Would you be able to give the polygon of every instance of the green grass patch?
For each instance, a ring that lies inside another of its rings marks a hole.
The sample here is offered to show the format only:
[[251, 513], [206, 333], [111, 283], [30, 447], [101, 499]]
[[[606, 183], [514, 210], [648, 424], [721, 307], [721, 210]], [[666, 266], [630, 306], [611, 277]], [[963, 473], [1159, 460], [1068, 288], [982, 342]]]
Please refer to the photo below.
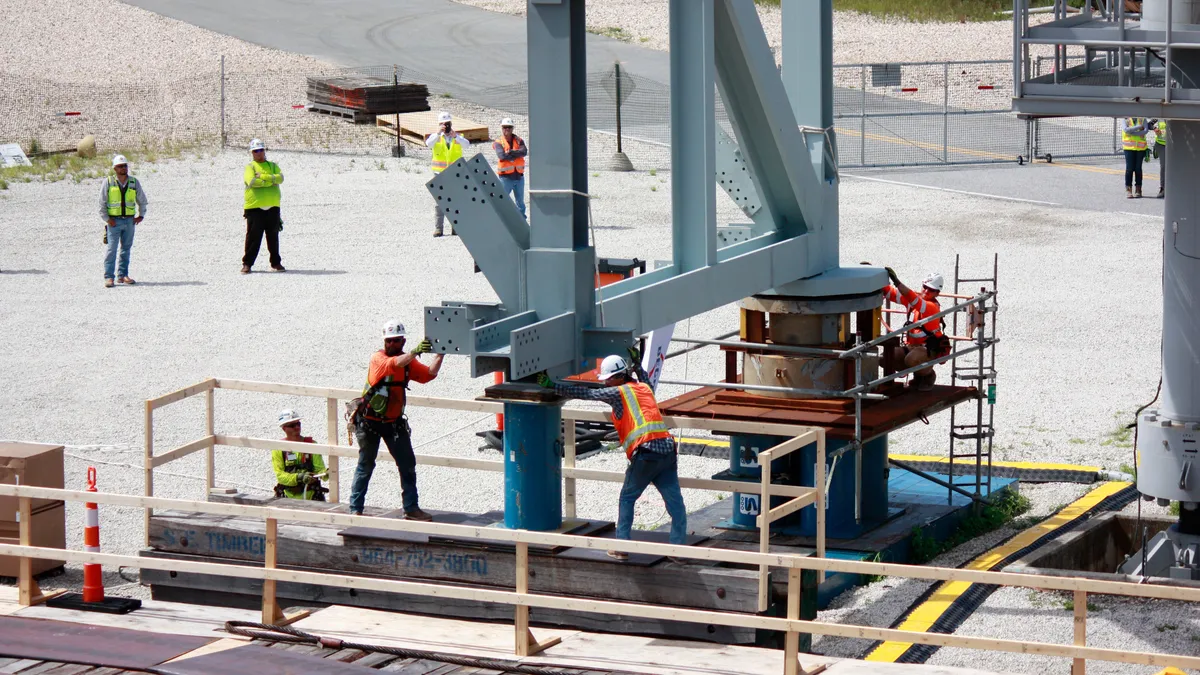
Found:
[[[854, 11], [882, 18], [897, 18], [923, 22], [959, 22], [1005, 20], [1010, 17], [999, 13], [1003, 10], [1011, 10], [1013, 3], [1005, 0], [833, 0], [834, 9], [840, 11]], [[758, 5], [779, 7], [781, 0], [755, 0]], [[1039, 0], [1034, 0], [1030, 5], [1035, 6], [1050, 4]], [[1078, 6], [1082, 4], [1082, 0], [1071, 0], [1071, 5]]]
[[[30, 182], [34, 180], [53, 182], [68, 180], [79, 183], [87, 179], [105, 177], [111, 170], [111, 159], [114, 154], [124, 154], [132, 166], [132, 174], [138, 177], [140, 167], [165, 159], [176, 159], [190, 152], [197, 152], [201, 146], [178, 144], [168, 142], [155, 146], [132, 147], [98, 153], [96, 157], [85, 158], [72, 153], [66, 153], [30, 158], [31, 166], [8, 167], [0, 170], [0, 189], [7, 189], [10, 182]], [[36, 138], [28, 142], [28, 155], [40, 152], [41, 145]]]
[[1029, 499], [1014, 491], [1005, 490], [998, 494], [992, 503], [965, 517], [950, 537], [942, 541], [935, 540], [925, 528], [919, 527], [914, 529], [910, 545], [910, 564], [924, 564], [959, 545], [1009, 524], [1032, 508]]
[[592, 27], [587, 29], [587, 32], [630, 43], [633, 39], [633, 35], [622, 27], [616, 26], [607, 26], [603, 27]]

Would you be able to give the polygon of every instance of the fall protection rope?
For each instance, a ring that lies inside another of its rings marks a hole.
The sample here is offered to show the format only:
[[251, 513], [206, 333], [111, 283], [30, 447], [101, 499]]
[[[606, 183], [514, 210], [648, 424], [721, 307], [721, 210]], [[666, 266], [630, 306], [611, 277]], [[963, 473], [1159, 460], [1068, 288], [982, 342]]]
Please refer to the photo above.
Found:
[[[505, 659], [473, 657], [397, 647], [348, 642], [338, 638], [325, 637], [301, 631], [288, 626], [280, 626], [244, 621], [228, 621], [225, 625], [225, 632], [251, 638], [298, 644], [309, 644], [331, 649], [351, 649], [367, 652], [383, 653], [409, 659], [416, 659], [440, 662], [470, 668], [537, 675], [576, 675], [581, 671], [580, 667], [552, 664], [533, 665]], [[614, 675], [636, 675], [625, 671], [605, 671]]]

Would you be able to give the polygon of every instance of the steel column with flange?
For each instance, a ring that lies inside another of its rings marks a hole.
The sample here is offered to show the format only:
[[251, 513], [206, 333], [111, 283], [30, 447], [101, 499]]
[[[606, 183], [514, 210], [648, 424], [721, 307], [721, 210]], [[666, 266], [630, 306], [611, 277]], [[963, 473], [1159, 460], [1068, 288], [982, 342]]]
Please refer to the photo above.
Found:
[[542, 531], [555, 531], [562, 525], [562, 470], [561, 403], [526, 403], [507, 401], [503, 405], [506, 424], [504, 436], [505, 508], [505, 526], [509, 528]]

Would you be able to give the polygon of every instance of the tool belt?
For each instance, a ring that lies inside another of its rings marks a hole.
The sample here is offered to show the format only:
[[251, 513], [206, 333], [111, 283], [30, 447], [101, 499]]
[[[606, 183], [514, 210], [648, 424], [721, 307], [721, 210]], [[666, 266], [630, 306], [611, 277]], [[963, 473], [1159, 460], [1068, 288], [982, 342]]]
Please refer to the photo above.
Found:
[[931, 359], [935, 359], [949, 354], [951, 350], [951, 346], [949, 338], [943, 334], [939, 335], [927, 333], [925, 344], [928, 353]]
[[[329, 492], [328, 488], [323, 487], [318, 479], [316, 485], [307, 485], [307, 492], [310, 500], [323, 502], [326, 501], [325, 495]], [[277, 483], [274, 487], [274, 496], [279, 499], [287, 497], [286, 490], [289, 487], [304, 487], [302, 486], [284, 486], [283, 484]]]

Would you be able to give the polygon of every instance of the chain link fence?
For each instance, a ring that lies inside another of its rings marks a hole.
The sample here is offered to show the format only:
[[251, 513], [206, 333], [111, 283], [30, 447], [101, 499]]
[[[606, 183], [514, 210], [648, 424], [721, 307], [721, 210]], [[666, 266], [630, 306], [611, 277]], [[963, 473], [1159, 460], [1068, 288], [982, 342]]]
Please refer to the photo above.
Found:
[[[340, 116], [310, 109], [306, 96], [308, 78], [353, 74], [377, 78], [383, 82], [413, 82], [428, 85], [432, 109], [449, 108], [497, 131], [500, 117], [513, 117], [527, 130], [528, 84], [523, 82], [471, 91], [402, 66], [294, 71], [244, 71], [220, 57], [211, 75], [154, 84], [60, 83], [0, 71], [0, 99], [7, 114], [0, 117], [0, 143], [14, 142], [44, 150], [73, 147], [83, 134], [95, 134], [100, 151], [148, 147], [245, 147], [252, 138], [261, 138], [274, 150], [389, 155], [398, 141], [377, 129], [372, 118], [355, 123]], [[840, 165], [845, 168], [1025, 161], [1049, 157], [1103, 157], [1120, 152], [1116, 121], [1106, 118], [1023, 120], [1009, 110], [1012, 94], [1011, 63], [1003, 61], [963, 62], [839, 65], [834, 70], [835, 97], [834, 114]], [[612, 66], [589, 73], [587, 80], [590, 163], [604, 169], [615, 149], [619, 115], [623, 150], [638, 169], [670, 169], [669, 85]], [[719, 95], [716, 121], [729, 133], [733, 133]], [[1048, 58], [1037, 61], [1038, 75], [1054, 61]], [[620, 81], [621, 103], [618, 107], [615, 84]]]

